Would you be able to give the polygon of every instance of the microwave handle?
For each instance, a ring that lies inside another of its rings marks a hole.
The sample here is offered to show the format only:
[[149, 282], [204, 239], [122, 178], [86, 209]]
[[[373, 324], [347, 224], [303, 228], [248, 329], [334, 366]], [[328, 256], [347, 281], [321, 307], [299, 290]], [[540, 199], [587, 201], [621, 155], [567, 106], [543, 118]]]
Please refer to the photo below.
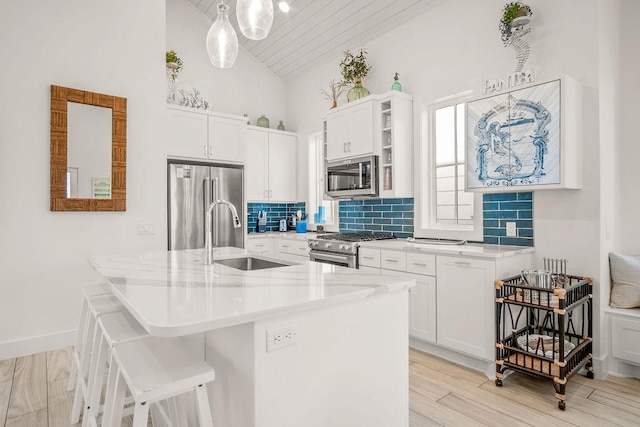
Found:
[[362, 169], [363, 171], [362, 165], [363, 165], [361, 161], [358, 165], [359, 169], [359, 175], [358, 173], [359, 179], [359, 188], [363, 188], [362, 175]]

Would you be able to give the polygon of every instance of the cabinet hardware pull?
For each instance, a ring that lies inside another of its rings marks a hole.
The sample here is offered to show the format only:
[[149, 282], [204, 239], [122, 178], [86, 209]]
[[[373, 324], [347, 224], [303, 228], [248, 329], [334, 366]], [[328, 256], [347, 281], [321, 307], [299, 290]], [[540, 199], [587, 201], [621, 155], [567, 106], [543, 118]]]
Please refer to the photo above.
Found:
[[394, 259], [385, 259], [386, 262], [398, 263], [399, 261], [400, 260]]
[[471, 263], [470, 262], [456, 261], [455, 260], [454, 264], [461, 265], [471, 265]]
[[374, 259], [374, 257], [368, 256], [362, 256], [363, 259], [372, 260]]
[[343, 143], [343, 152], [347, 153], [345, 152], [347, 152], [346, 145], [347, 147], [347, 143]]
[[205, 157], [208, 156], [208, 145], [204, 145], [204, 155]]
[[426, 267], [427, 266], [426, 263], [421, 263], [413, 262], [412, 265], [423, 267]]
[[348, 147], [348, 151], [351, 152], [351, 142], [349, 142], [347, 143]]

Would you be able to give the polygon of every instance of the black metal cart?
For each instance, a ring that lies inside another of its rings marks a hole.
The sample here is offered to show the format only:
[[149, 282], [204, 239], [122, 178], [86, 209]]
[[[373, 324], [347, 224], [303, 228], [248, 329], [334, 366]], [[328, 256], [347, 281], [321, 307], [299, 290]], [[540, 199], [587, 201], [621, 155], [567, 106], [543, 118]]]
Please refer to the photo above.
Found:
[[518, 276], [496, 281], [496, 386], [502, 386], [505, 371], [511, 370], [550, 380], [554, 386], [559, 409], [565, 410], [566, 390], [567, 381], [581, 369], [586, 367], [588, 379], [594, 377], [592, 363], [592, 316], [593, 312], [592, 297], [592, 282], [590, 278], [567, 275], [553, 277], [554, 288], [546, 289], [529, 286]]

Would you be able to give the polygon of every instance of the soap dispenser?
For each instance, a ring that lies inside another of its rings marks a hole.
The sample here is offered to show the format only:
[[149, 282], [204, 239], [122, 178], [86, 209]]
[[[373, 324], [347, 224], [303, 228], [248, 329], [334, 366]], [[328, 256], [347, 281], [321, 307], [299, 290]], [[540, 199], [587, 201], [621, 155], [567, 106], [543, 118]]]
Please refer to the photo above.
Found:
[[396, 71], [394, 78], [394, 82], [391, 89], [394, 90], [401, 92], [402, 92], [402, 86], [398, 80], [398, 77], [399, 75]]

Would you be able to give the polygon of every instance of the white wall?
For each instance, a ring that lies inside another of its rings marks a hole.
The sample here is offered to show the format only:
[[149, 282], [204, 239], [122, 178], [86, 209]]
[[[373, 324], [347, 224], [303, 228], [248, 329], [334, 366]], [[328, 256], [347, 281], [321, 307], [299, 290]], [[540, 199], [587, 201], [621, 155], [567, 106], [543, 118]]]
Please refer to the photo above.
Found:
[[[527, 66], [535, 70], [539, 82], [569, 74], [583, 84], [583, 183], [583, 190], [536, 191], [534, 197], [534, 226], [536, 254], [539, 264], [542, 257], [560, 257], [569, 259], [568, 272], [599, 278], [599, 170], [597, 1], [569, 0], [558, 2], [532, 0], [527, 2], [533, 9], [532, 33], [528, 37], [532, 53]], [[373, 93], [381, 93], [390, 89], [394, 72], [399, 72], [404, 91], [414, 96], [414, 138], [420, 138], [419, 119], [420, 107], [429, 101], [471, 89], [480, 95], [482, 79], [503, 77], [512, 72], [515, 66], [514, 50], [503, 47], [498, 30], [498, 21], [504, 4], [503, 0], [457, 0], [442, 2], [401, 27], [365, 44], [373, 70], [363, 83]], [[318, 89], [325, 87], [331, 79], [340, 79], [339, 57], [287, 85], [290, 120], [300, 132], [309, 133], [321, 130], [321, 117], [329, 110], [330, 102], [322, 99]]]
[[[0, 17], [0, 39], [5, 41], [3, 51], [7, 61], [1, 70], [4, 100], [0, 107], [0, 181], [2, 185], [2, 208], [0, 212], [0, 359], [70, 344], [79, 318], [82, 285], [99, 281], [88, 262], [90, 255], [163, 249], [166, 244], [166, 198], [165, 157], [162, 148], [165, 76], [164, 56], [165, 46], [165, 5], [154, 0], [94, 2], [79, 0], [53, 0], [45, 2], [30, 0], [18, 2], [3, 1]], [[127, 185], [127, 211], [122, 213], [49, 212], [49, 166], [50, 88], [52, 84], [115, 95], [128, 98]], [[138, 222], [152, 223], [157, 231], [154, 236], [137, 236]]]
[[621, 151], [620, 178], [622, 191], [621, 206], [621, 223], [622, 235], [621, 250], [625, 253], [640, 255], [640, 191], [640, 169], [637, 164], [640, 157], [640, 146], [635, 125], [640, 114], [640, 105], [637, 101], [640, 97], [640, 57], [637, 52], [640, 45], [640, 26], [638, 26], [638, 17], [640, 17], [640, 3], [636, 0], [622, 0], [622, 72], [621, 85], [624, 89], [621, 96]]
[[[178, 89], [196, 87], [210, 104], [213, 111], [240, 115], [247, 113], [253, 126], [262, 113], [270, 119], [270, 127], [275, 129], [279, 120], [284, 120], [287, 130], [296, 130], [288, 126], [285, 88], [284, 83], [263, 65], [241, 47], [234, 66], [228, 69], [217, 68], [212, 65], [207, 55], [205, 39], [212, 22], [187, 0], [167, 0], [166, 32], [166, 50], [174, 49], [183, 62], [183, 68], [177, 80]], [[238, 38], [244, 37], [241, 33]]]

